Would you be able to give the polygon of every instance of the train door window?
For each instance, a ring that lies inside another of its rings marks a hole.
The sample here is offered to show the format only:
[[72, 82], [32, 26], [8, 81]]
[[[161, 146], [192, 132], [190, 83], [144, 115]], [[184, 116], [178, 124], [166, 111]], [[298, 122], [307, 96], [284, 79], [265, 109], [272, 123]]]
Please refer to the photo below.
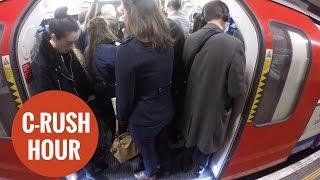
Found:
[[254, 121], [258, 126], [286, 121], [294, 111], [296, 105], [299, 99], [300, 93], [304, 86], [304, 82], [310, 62], [310, 46], [309, 41], [306, 36], [301, 30], [280, 23], [272, 22], [270, 23], [273, 39], [273, 54], [271, 68], [267, 78], [266, 84], [258, 110], [254, 119]]
[[[6, 62], [7, 60], [6, 59], [2, 59], [2, 54], [0, 54], [1, 59], [0, 66], [0, 137], [9, 137], [11, 133], [12, 120], [16, 111], [17, 110], [16, 105], [10, 91], [6, 78], [4, 70], [3, 63], [8, 63]], [[0, 26], [0, 53], [1, 51], [1, 41], [3, 33], [4, 27], [1, 23]]]

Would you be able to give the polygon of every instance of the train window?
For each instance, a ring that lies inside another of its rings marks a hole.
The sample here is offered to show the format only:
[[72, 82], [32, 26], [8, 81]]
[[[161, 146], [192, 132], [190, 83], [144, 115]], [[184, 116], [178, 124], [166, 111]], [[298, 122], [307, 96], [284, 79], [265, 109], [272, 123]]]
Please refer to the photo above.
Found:
[[274, 22], [270, 23], [273, 39], [273, 55], [270, 70], [260, 104], [254, 120], [257, 125], [263, 125], [286, 121], [293, 112], [298, 101], [300, 93], [303, 87], [305, 78], [310, 61], [310, 50], [309, 41], [306, 36], [302, 31], [292, 27]]

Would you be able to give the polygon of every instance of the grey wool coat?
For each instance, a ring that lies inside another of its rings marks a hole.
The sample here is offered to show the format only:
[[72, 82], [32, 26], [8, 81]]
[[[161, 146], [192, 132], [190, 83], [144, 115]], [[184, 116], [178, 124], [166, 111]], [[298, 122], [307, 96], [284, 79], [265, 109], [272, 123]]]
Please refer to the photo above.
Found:
[[244, 94], [247, 88], [245, 76], [245, 70], [246, 62], [243, 42], [234, 37], [223, 33], [222, 32], [211, 37], [196, 56], [193, 62], [188, 62], [194, 50], [200, 43], [204, 35], [211, 29], [219, 27], [213, 24], [207, 24], [206, 26], [191, 35], [186, 41], [184, 48], [184, 60], [188, 74], [187, 89], [184, 112], [184, 117], [180, 123], [181, 130], [186, 140], [186, 147], [198, 147], [201, 152], [207, 154], [211, 154], [216, 152], [223, 146], [230, 117], [231, 111], [228, 105], [234, 99]]

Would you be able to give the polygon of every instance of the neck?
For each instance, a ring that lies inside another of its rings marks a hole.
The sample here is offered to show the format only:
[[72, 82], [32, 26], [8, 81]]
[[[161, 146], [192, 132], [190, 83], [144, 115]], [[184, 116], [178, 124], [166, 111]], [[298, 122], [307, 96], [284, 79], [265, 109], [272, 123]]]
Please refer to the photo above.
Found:
[[207, 23], [209, 23], [217, 25], [217, 26], [223, 30], [225, 30], [225, 28], [222, 22], [222, 20], [212, 20]]
[[56, 44], [51, 38], [50, 43], [55, 50], [56, 48]]

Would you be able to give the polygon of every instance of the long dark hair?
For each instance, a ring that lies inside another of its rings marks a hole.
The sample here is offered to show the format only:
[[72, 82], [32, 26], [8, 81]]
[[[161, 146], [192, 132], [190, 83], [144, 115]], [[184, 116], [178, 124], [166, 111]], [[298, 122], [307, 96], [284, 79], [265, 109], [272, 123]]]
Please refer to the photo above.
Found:
[[88, 31], [88, 32], [90, 40], [88, 51], [87, 61], [86, 65], [86, 69], [88, 69], [88, 70], [92, 68], [93, 58], [94, 51], [95, 49], [100, 43], [105, 42], [114, 43], [119, 40], [117, 38], [114, 34], [113, 34], [109, 28], [107, 23], [104, 18], [98, 17], [93, 19], [89, 22]]
[[80, 29], [79, 25], [75, 19], [71, 16], [67, 14], [68, 8], [66, 7], [61, 7], [56, 10], [54, 14], [54, 19], [51, 20], [49, 24], [49, 30], [50, 34], [55, 34], [58, 39], [60, 39], [64, 37], [68, 32], [76, 32]]
[[127, 11], [128, 15], [127, 30], [128, 34], [133, 36], [143, 43], [161, 53], [165, 51], [169, 47], [173, 45], [173, 40], [170, 35], [170, 28], [166, 18], [161, 10], [157, 4], [154, 0], [122, 0], [123, 7]]

